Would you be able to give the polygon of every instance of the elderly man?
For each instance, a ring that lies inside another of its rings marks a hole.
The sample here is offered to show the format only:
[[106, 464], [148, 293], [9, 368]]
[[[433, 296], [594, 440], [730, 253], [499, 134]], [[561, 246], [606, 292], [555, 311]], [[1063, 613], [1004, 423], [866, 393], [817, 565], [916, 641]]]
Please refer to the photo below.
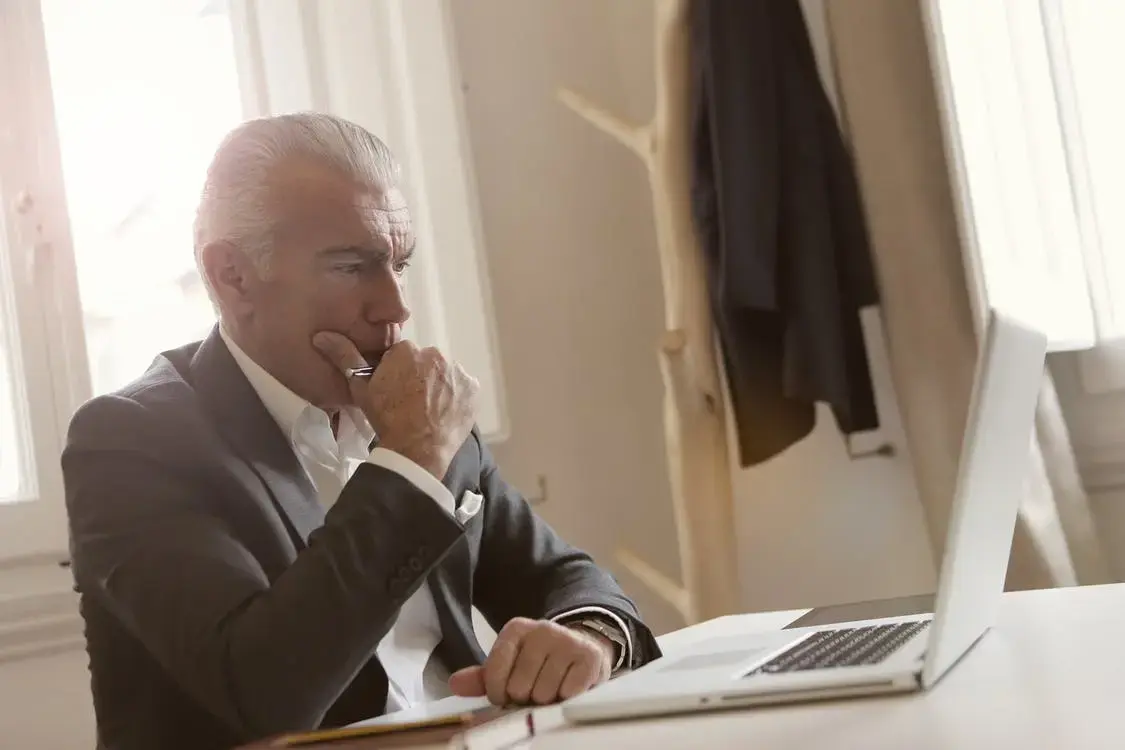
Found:
[[[451, 694], [487, 696], [493, 703], [546, 703], [568, 697], [659, 655], [654, 640], [619, 587], [582, 552], [564, 543], [504, 481], [473, 424], [474, 379], [440, 353], [402, 340], [404, 279], [415, 245], [410, 213], [397, 186], [394, 159], [380, 140], [352, 123], [319, 113], [252, 120], [233, 131], [219, 147], [206, 177], [194, 232], [197, 263], [221, 317], [208, 339], [163, 354], [130, 386], [87, 403], [73, 418], [63, 462], [76, 580], [82, 595], [100, 745], [111, 750], [220, 749], [284, 730], [343, 724]], [[500, 634], [487, 658], [474, 636], [470, 609], [474, 604]]]

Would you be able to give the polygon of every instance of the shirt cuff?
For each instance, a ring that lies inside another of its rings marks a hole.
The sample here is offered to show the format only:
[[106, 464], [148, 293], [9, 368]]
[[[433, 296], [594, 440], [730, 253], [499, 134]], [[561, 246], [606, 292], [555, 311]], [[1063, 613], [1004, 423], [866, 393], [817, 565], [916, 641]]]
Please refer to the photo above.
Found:
[[598, 606], [585, 606], [569, 610], [551, 618], [552, 623], [562, 620], [580, 619], [576, 616], [584, 614], [599, 615], [610, 619], [620, 631], [625, 641], [625, 646], [612, 669], [614, 673], [625, 664], [632, 664], [633, 646], [631, 632], [621, 617], [609, 610]]
[[455, 502], [452, 494], [448, 488], [432, 474], [413, 461], [399, 453], [377, 446], [369, 455], [368, 462], [398, 474], [406, 479], [418, 489], [428, 495], [443, 509], [451, 516], [454, 516]]

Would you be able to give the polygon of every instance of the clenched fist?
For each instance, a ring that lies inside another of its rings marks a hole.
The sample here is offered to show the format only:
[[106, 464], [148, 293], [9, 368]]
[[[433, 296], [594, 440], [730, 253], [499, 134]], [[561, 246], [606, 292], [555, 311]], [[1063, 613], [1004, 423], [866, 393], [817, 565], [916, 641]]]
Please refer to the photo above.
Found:
[[534, 620], [518, 617], [509, 621], [501, 630], [484, 664], [465, 668], [451, 675], [449, 683], [452, 693], [462, 696], [486, 696], [493, 705], [522, 704], [546, 704], [570, 698], [608, 679], [612, 671], [614, 644], [600, 636], [545, 620]]
[[[475, 403], [480, 384], [459, 365], [447, 359], [437, 348], [421, 348], [406, 340], [389, 347], [371, 377], [349, 377], [349, 384], [353, 403], [362, 410], [379, 437], [381, 447], [394, 451], [417, 463], [439, 479], [443, 478], [454, 456], [468, 436], [475, 422]], [[351, 368], [366, 367], [367, 363], [351, 340], [336, 332], [320, 332], [313, 338], [314, 345], [346, 375]]]

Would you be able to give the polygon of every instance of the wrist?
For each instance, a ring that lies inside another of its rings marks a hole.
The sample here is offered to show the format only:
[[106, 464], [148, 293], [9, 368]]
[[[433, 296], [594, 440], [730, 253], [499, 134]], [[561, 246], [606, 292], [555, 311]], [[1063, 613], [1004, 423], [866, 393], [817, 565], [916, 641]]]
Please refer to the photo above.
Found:
[[599, 646], [611, 670], [619, 662], [621, 654], [621, 645], [584, 621], [579, 621], [565, 624], [570, 628], [575, 630], [591, 640]]
[[443, 461], [438, 451], [428, 448], [410, 447], [396, 444], [393, 440], [379, 442], [379, 447], [398, 454], [412, 462], [435, 477], [440, 481], [444, 478], [448, 463]]

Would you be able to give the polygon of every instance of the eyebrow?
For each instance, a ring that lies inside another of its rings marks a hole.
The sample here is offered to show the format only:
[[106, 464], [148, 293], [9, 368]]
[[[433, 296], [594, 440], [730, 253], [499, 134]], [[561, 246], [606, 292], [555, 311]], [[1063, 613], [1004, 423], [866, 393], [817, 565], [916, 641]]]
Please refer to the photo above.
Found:
[[[376, 248], [354, 245], [347, 246], [331, 247], [318, 251], [317, 256], [321, 258], [331, 259], [350, 258], [360, 258], [380, 262], [384, 262], [391, 253], [385, 248]], [[416, 245], [416, 240], [409, 247], [404, 249], [400, 254], [399, 261], [408, 260], [413, 256]]]

